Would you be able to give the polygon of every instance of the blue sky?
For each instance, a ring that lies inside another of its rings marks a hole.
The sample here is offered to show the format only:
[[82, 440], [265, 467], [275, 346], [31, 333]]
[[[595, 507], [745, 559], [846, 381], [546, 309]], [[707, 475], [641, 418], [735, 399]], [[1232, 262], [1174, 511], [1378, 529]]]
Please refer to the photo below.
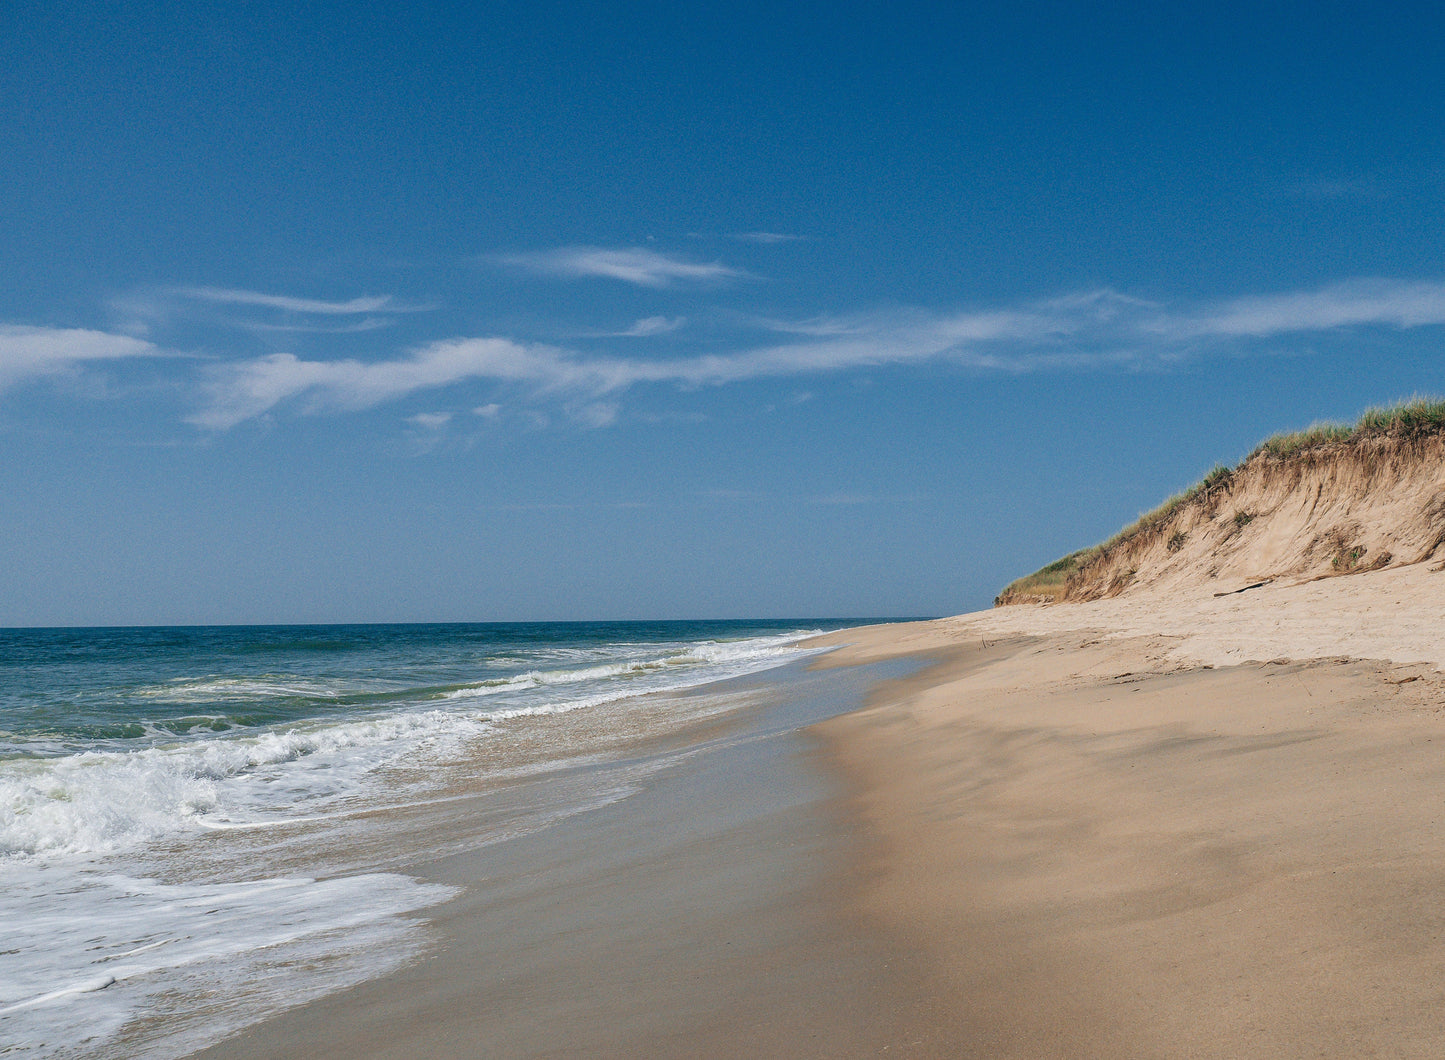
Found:
[[1445, 393], [1439, 350], [1445, 318], [1445, 75], [1438, 8], [1351, 4], [533, 4], [7, 4], [0, 13], [0, 625], [945, 614], [982, 607], [1010, 578], [1101, 537], [1266, 435], [1420, 392]]

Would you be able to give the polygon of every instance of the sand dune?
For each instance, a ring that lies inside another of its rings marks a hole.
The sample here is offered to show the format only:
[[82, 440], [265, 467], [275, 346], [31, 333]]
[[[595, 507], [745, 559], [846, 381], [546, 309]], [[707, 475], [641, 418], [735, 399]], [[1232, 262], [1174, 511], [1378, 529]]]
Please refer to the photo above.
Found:
[[1193, 593], [1227, 592], [1265, 579], [1295, 583], [1435, 560], [1445, 544], [1445, 436], [1434, 433], [1421, 436], [1365, 435], [1344, 443], [1327, 444], [1277, 457], [1263, 448], [1234, 470], [1215, 474], [1182, 502], [1166, 506], [1112, 542], [1083, 557], [1078, 569], [1054, 587], [1017, 583], [1000, 595], [998, 602], [1082, 601], [1143, 592]]

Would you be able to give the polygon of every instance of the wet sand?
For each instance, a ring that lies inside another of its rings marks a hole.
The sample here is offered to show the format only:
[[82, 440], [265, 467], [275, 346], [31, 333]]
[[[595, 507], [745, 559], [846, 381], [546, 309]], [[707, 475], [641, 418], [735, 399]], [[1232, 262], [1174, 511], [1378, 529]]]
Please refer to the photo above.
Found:
[[928, 991], [926, 957], [917, 947], [874, 932], [853, 917], [855, 837], [836, 782], [802, 726], [860, 704], [872, 680], [867, 670], [807, 674], [797, 667], [777, 676], [775, 704], [675, 760], [676, 745], [660, 752], [668, 763], [633, 796], [537, 833], [491, 847], [409, 867], [414, 875], [463, 888], [459, 898], [430, 912], [440, 941], [427, 959], [412, 968], [282, 1014], [198, 1055], [209, 1058], [272, 1057], [770, 1056], [887, 1054], [906, 1045], [909, 1018]]

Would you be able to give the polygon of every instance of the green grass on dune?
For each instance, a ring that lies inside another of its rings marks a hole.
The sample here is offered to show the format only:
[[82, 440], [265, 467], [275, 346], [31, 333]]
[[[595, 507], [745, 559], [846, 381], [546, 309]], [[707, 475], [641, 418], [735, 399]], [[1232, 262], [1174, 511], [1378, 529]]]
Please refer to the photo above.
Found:
[[[1279, 460], [1343, 446], [1376, 437], [1421, 438], [1445, 432], [1445, 399], [1418, 396], [1392, 405], [1366, 410], [1355, 424], [1317, 423], [1301, 431], [1281, 433], [1266, 439], [1233, 468], [1217, 464], [1201, 481], [1148, 512], [1104, 542], [1070, 554], [1004, 587], [1003, 596], [1051, 596], [1063, 590], [1070, 577], [1099, 557], [1139, 534], [1162, 527], [1182, 506], [1226, 487], [1240, 468], [1258, 458]], [[1236, 521], [1241, 527], [1249, 521], [1248, 515], [1241, 522], [1237, 514]]]
[[1015, 592], [1032, 595], [1049, 595], [1054, 591], [1062, 589], [1070, 577], [1101, 551], [1101, 545], [1079, 551], [1059, 559], [1024, 578], [1019, 579], [1012, 583], [1005, 589], [1005, 593]]
[[1329, 423], [1314, 424], [1302, 431], [1277, 434], [1267, 439], [1246, 457], [1245, 462], [1262, 453], [1275, 458], [1289, 457], [1307, 451], [1359, 441], [1369, 437], [1386, 436], [1407, 438], [1427, 436], [1445, 431], [1445, 400], [1418, 396], [1394, 405], [1368, 409], [1354, 425]]

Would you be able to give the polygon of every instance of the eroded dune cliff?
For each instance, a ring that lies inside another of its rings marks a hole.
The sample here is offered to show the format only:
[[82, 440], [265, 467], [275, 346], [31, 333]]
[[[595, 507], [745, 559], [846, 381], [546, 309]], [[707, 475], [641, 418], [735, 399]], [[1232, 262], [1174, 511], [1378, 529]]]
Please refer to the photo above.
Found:
[[1106, 543], [1071, 555], [1005, 588], [995, 604], [1093, 600], [1141, 591], [1232, 592], [1265, 580], [1303, 581], [1445, 558], [1445, 404], [1415, 401], [1393, 409], [1371, 412], [1354, 428], [1322, 428], [1269, 440], [1234, 469], [1219, 468], [1193, 489], [1170, 501]]

